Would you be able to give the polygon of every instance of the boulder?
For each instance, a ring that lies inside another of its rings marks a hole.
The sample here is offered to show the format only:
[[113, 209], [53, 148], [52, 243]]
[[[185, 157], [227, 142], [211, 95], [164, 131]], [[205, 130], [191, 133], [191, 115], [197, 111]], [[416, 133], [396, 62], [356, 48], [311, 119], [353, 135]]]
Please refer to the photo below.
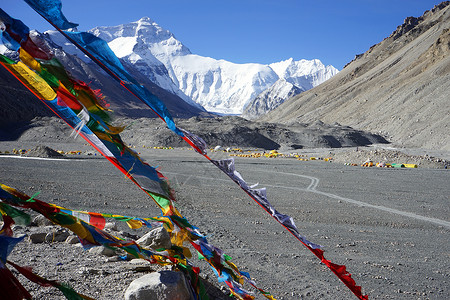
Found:
[[128, 264], [127, 269], [131, 270], [134, 272], [153, 272], [153, 270], [150, 262], [146, 260], [142, 259], [138, 259], [134, 258], [136, 259], [131, 259]]
[[163, 271], [159, 272], [156, 272], [145, 275], [131, 282], [131, 283], [125, 292], [125, 300], [187, 300], [191, 299], [191, 296], [185, 280], [184, 276], [181, 272], [167, 271]]
[[49, 243], [54, 242], [64, 242], [70, 235], [70, 233], [65, 230], [58, 229], [58, 230], [48, 233], [45, 238], [45, 242]]
[[150, 231], [136, 241], [138, 244], [142, 246], [151, 248], [156, 250], [157, 249], [164, 248], [166, 249], [171, 247], [172, 246], [170, 236], [166, 229], [163, 227], [159, 227]]
[[40, 232], [38, 233], [33, 233], [29, 235], [30, 240], [33, 244], [40, 243], [44, 243], [47, 233], [45, 232]]
[[75, 244], [79, 243], [79, 240], [77, 236], [75, 235], [70, 235], [70, 237], [69, 235], [65, 241], [66, 243], [71, 244]]
[[108, 229], [113, 231], [117, 231], [118, 230], [117, 227], [116, 223], [112, 222], [107, 222], [105, 225], [104, 229]]
[[101, 255], [105, 256], [110, 257], [116, 256], [116, 252], [112, 249], [102, 246], [96, 246], [98, 247], [94, 247], [90, 249], [89, 248], [89, 252], [94, 254]]
[[54, 223], [42, 215], [37, 215], [33, 220], [31, 224], [31, 225], [38, 226], [51, 226], [55, 225]]

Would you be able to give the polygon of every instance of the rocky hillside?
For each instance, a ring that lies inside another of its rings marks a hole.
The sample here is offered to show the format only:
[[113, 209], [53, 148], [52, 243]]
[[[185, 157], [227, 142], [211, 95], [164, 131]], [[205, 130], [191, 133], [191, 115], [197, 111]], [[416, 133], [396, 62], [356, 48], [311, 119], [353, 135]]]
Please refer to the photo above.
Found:
[[[224, 148], [246, 148], [272, 150], [288, 150], [308, 148], [333, 148], [357, 146], [365, 146], [373, 144], [388, 143], [380, 136], [337, 124], [329, 125], [318, 121], [311, 124], [303, 124], [299, 123], [288, 126], [280, 124], [262, 123], [250, 121], [236, 116], [225, 116], [227, 117], [207, 118], [195, 117], [187, 119], [175, 119], [178, 126], [196, 134], [204, 140], [209, 147], [213, 148], [218, 145]], [[13, 123], [5, 127], [0, 127], [0, 141], [17, 141], [24, 145], [30, 142], [53, 143], [72, 143], [76, 141], [71, 136], [73, 130], [57, 117], [46, 118], [35, 118], [32, 122]], [[145, 146], [184, 147], [188, 146], [185, 142], [167, 128], [162, 121], [156, 118], [140, 118], [136, 119], [118, 118], [114, 122], [127, 127], [120, 135], [126, 143], [140, 147]]]
[[359, 55], [334, 77], [322, 84], [290, 99], [265, 116], [261, 120], [288, 124], [296, 122], [310, 123], [315, 120], [321, 120], [326, 123], [336, 122], [359, 129], [380, 133], [393, 143], [406, 147], [416, 147], [432, 149], [450, 150], [450, 67], [450, 1], [445, 1], [420, 17], [409, 17], [388, 37], [378, 44], [373, 46], [363, 54]]

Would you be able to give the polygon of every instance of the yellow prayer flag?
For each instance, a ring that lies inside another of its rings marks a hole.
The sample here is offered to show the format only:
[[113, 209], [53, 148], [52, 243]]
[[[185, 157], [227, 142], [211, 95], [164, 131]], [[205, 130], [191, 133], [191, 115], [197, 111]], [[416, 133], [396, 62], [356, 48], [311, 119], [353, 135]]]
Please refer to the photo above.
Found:
[[7, 69], [18, 79], [34, 94], [39, 98], [45, 100], [54, 100], [57, 96], [53, 89], [45, 82], [45, 80], [35, 73], [30, 69], [22, 62], [19, 62], [15, 64], [10, 64], [0, 63]]
[[126, 221], [127, 225], [132, 229], [137, 229], [142, 227], [142, 222], [137, 220], [132, 220], [134, 219]]
[[34, 59], [31, 55], [22, 48], [20, 48], [19, 51], [19, 56], [21, 61], [30, 68], [38, 72], [41, 72], [41, 66], [39, 62]]

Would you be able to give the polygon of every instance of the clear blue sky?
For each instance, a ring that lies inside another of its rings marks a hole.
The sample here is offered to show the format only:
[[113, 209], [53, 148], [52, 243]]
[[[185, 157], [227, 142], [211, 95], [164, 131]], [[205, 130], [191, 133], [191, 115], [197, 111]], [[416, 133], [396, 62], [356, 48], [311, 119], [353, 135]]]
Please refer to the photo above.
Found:
[[[340, 69], [357, 54], [362, 53], [391, 34], [408, 16], [418, 17], [443, 1], [423, 0], [290, 0], [185, 0], [63, 0], [63, 11], [69, 21], [81, 24], [78, 29], [82, 31], [98, 26], [116, 25], [135, 21], [146, 15], [165, 28], [169, 30], [195, 54], [241, 63], [253, 62], [267, 64], [287, 59], [291, 57], [297, 60], [318, 58], [326, 65], [330, 64]], [[52, 28], [44, 21], [21, 0], [2, 0], [0, 7], [13, 17], [20, 19], [32, 29], [44, 31]]]

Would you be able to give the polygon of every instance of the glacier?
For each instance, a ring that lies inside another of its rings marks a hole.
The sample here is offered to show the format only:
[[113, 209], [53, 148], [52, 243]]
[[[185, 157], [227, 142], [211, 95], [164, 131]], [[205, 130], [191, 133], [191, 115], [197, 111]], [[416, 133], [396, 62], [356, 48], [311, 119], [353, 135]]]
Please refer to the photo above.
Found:
[[269, 88], [264, 91], [246, 105], [243, 112], [241, 116], [249, 120], [258, 118], [258, 117], [263, 115], [281, 105], [285, 100], [290, 98], [306, 90], [300, 88], [293, 84], [288, 82], [284, 79], [281, 78]]

